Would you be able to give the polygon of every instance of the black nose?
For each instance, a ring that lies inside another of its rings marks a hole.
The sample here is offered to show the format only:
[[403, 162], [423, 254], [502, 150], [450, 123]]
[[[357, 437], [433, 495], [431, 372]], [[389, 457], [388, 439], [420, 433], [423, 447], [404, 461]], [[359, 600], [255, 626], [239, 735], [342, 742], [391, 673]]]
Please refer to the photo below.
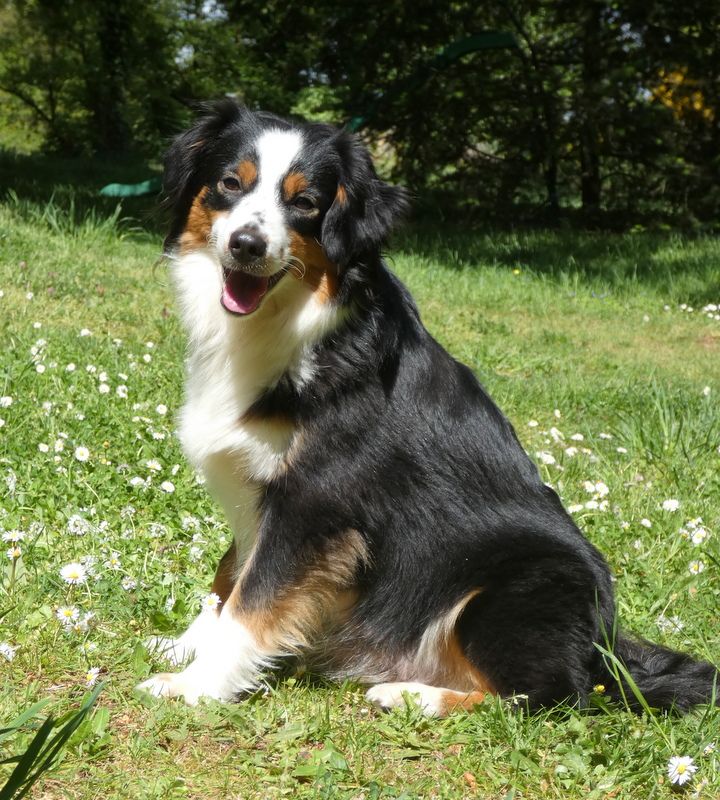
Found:
[[257, 229], [250, 227], [244, 227], [235, 231], [230, 235], [229, 244], [229, 249], [234, 259], [243, 264], [248, 264], [265, 256], [267, 249], [267, 242]]

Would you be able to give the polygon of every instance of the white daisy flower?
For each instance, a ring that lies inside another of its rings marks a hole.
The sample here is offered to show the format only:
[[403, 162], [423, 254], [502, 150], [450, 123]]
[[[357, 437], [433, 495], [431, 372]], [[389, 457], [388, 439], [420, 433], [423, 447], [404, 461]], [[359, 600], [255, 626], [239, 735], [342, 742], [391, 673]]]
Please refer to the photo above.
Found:
[[2, 396], [0, 399], [0, 408], [7, 408], [11, 406], [13, 402], [13, 398], [10, 396]]
[[154, 459], [149, 459], [146, 463], [147, 468], [153, 471], [158, 472], [162, 471], [162, 466], [158, 460]]
[[701, 560], [692, 560], [689, 565], [689, 570], [692, 575], [697, 575], [703, 572], [705, 568], [705, 563]]
[[662, 509], [669, 512], [674, 512], [678, 510], [680, 506], [680, 502], [676, 499], [669, 499], [662, 502]]
[[133, 578], [129, 576], [124, 576], [121, 582], [121, 587], [126, 591], [130, 591], [134, 590], [137, 586], [137, 582]]
[[5, 531], [2, 535], [2, 539], [7, 542], [16, 543], [23, 540], [26, 534], [19, 530], [12, 530], [10, 531]]
[[98, 387], [98, 390], [100, 394], [107, 394], [110, 392], [110, 388], [108, 384], [106, 383], [100, 383]]
[[152, 357], [149, 353], [145, 353], [142, 358], [145, 363], [149, 363], [152, 361]]
[[697, 527], [693, 532], [691, 536], [691, 540], [694, 545], [699, 545], [703, 544], [708, 537], [709, 533], [706, 529], [702, 527]]
[[104, 563], [105, 567], [114, 571], [118, 571], [121, 567], [121, 563], [119, 553], [113, 551], [109, 557]]
[[77, 562], [71, 562], [63, 567], [59, 573], [62, 579], [67, 583], [73, 585], [78, 585], [84, 583], [87, 578], [87, 573], [85, 567], [81, 564]]
[[4, 642], [0, 642], [0, 656], [4, 657], [8, 661], [12, 661], [18, 648], [12, 646], [8, 643], [3, 641]]
[[128, 396], [128, 389], [126, 385], [122, 384], [116, 387], [116, 395], [120, 398], [125, 400]]
[[84, 446], [77, 446], [74, 452], [74, 455], [77, 460], [81, 462], [86, 462], [90, 457], [90, 452], [88, 448]]
[[215, 593], [210, 593], [204, 597], [201, 601], [201, 607], [203, 612], [216, 611], [221, 603], [220, 597]]
[[556, 463], [556, 460], [552, 454], [546, 451], [540, 451], [535, 453], [536, 458], [538, 458], [541, 462], [546, 465], [551, 465]]
[[87, 688], [92, 688], [97, 682], [100, 672], [100, 668], [94, 667], [88, 670], [85, 675], [84, 683]]
[[73, 606], [59, 606], [55, 613], [58, 620], [65, 625], [70, 625], [79, 619], [79, 609]]
[[674, 756], [669, 759], [667, 770], [668, 777], [671, 783], [681, 786], [692, 779], [694, 774], [697, 770], [697, 766], [694, 764], [694, 760], [688, 756]]
[[572, 514], [577, 513], [583, 510], [584, 509], [584, 505], [580, 504], [572, 504], [567, 507], [568, 512]]
[[92, 335], [92, 333], [89, 329], [85, 328], [82, 328], [79, 332], [79, 336], [82, 337], [87, 337]]
[[710, 395], [711, 391], [711, 387], [709, 386], [705, 386], [702, 391], [702, 395], [706, 397]]
[[72, 362], [71, 362], [66, 365], [65, 370], [67, 372], [71, 373], [75, 371], [76, 369], [76, 364]]
[[7, 549], [6, 554], [8, 558], [12, 561], [14, 561], [20, 558], [22, 554], [22, 550], [17, 544]]
[[155, 409], [155, 410], [158, 415], [163, 416], [167, 414], [168, 409], [166, 405], [164, 404], [158, 404]]
[[644, 518], [640, 520], [640, 525], [641, 525], [649, 529], [650, 528], [652, 527], [652, 523], [649, 519], [645, 518]]
[[37, 373], [39, 374], [43, 374], [46, 370], [46, 368], [44, 364], [36, 364], [35, 368]]
[[570, 436], [570, 439], [574, 441], [583, 441], [585, 436], [579, 433], [575, 433]]
[[175, 485], [170, 481], [165, 481], [160, 484], [160, 487], [163, 492], [171, 494], [175, 491]]
[[616, 450], [619, 454], [625, 454], [628, 452], [626, 448], [622, 447], [617, 447]]
[[527, 426], [533, 428], [538, 427], [539, 424], [537, 420], [532, 419], [528, 421]]
[[39, 443], [38, 446], [38, 450], [43, 453], [48, 453], [50, 448], [48, 447], [50, 446], [45, 443]]

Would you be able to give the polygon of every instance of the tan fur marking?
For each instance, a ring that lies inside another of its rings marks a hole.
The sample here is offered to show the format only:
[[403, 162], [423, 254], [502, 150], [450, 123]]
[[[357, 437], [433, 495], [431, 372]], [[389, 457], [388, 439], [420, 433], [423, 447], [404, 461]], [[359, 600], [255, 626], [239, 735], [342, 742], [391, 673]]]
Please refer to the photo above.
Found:
[[347, 193], [343, 185], [339, 183], [337, 190], [335, 200], [340, 205], [345, 205], [347, 202]]
[[360, 533], [354, 530], [348, 530], [329, 544], [323, 554], [311, 565], [294, 585], [287, 588], [265, 608], [246, 612], [242, 607], [242, 574], [230, 599], [233, 615], [254, 634], [260, 647], [270, 652], [293, 652], [312, 646], [318, 634], [341, 624], [357, 601], [357, 592], [354, 586], [358, 570], [370, 560], [366, 544]]
[[180, 250], [182, 254], [207, 246], [214, 222], [217, 218], [226, 214], [226, 212], [213, 210], [205, 205], [205, 199], [208, 192], [208, 187], [203, 187], [194, 199], [190, 210], [184, 230], [180, 238]]
[[437, 620], [427, 628], [415, 659], [416, 674], [412, 679], [439, 686], [446, 686], [459, 691], [473, 691], [492, 692], [493, 688], [487, 678], [471, 664], [463, 651], [457, 636], [456, 628], [458, 620], [470, 602], [481, 593], [483, 589], [479, 588], [469, 592], [459, 600], [445, 616]]
[[322, 303], [326, 303], [335, 297], [338, 291], [337, 266], [328, 259], [320, 243], [312, 237], [303, 236], [295, 231], [290, 231], [290, 254], [301, 263], [296, 265], [298, 269], [292, 269], [290, 274], [307, 285], [315, 294], [317, 300]]
[[304, 174], [300, 172], [291, 172], [284, 178], [282, 186], [283, 192], [283, 197], [286, 202], [293, 198], [296, 195], [307, 189], [309, 185], [308, 181]]
[[[221, 602], [221, 606], [224, 605], [231, 593], [237, 578], [237, 553], [234, 540], [219, 562], [212, 584], [211, 591], [219, 596]], [[221, 610], [220, 606], [217, 613]]]
[[440, 700], [440, 706], [438, 716], [443, 717], [459, 709], [471, 710], [483, 701], [487, 693], [482, 691], [476, 691], [465, 693], [451, 690], [447, 690], [442, 693]]
[[239, 164], [236, 171], [241, 183], [243, 189], [246, 191], [254, 184], [257, 178], [257, 168], [255, 164], [249, 160], [245, 160]]

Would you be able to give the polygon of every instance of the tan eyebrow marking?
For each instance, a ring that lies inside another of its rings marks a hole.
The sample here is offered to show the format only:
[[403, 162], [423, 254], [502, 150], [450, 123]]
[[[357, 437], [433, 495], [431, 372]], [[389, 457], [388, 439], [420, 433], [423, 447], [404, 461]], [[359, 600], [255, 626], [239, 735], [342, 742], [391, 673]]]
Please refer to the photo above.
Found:
[[248, 190], [255, 182], [258, 174], [256, 165], [252, 162], [248, 160], [244, 160], [237, 166], [237, 174], [244, 190]]
[[288, 174], [283, 181], [283, 197], [285, 201], [288, 201], [297, 194], [307, 189], [309, 185], [307, 178], [303, 173], [296, 171], [288, 173]]

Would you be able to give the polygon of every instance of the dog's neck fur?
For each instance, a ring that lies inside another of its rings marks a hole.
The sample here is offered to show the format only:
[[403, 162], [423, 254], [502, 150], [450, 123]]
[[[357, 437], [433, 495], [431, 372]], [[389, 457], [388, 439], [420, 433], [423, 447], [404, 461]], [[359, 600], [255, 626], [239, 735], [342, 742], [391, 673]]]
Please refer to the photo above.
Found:
[[289, 275], [285, 276], [256, 312], [244, 318], [232, 317], [220, 305], [222, 281], [219, 265], [208, 253], [195, 253], [175, 259], [173, 270], [182, 316], [189, 338], [189, 346], [185, 404], [181, 415], [180, 434], [188, 456], [196, 466], [202, 467], [204, 460], [214, 453], [235, 450], [244, 446], [243, 417], [257, 399], [287, 374], [297, 387], [311, 380], [313, 371], [313, 347], [322, 337], [336, 329], [347, 312], [332, 302], [322, 303], [299, 281]]

